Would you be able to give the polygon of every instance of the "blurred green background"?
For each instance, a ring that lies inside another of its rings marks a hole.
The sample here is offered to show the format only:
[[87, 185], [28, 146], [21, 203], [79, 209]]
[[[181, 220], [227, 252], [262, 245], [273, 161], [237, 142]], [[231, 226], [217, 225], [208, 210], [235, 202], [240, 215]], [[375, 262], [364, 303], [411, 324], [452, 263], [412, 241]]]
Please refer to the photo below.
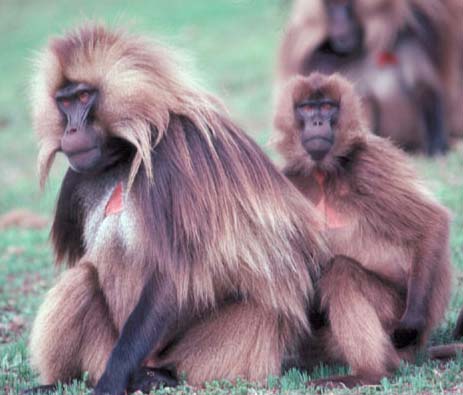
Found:
[[[289, 0], [213, 0], [91, 1], [0, 0], [0, 216], [17, 208], [25, 208], [50, 219], [60, 180], [66, 165], [63, 159], [59, 160], [44, 191], [39, 191], [35, 166], [37, 151], [35, 137], [31, 128], [28, 84], [31, 77], [34, 53], [44, 46], [51, 35], [60, 34], [86, 19], [98, 19], [110, 24], [126, 26], [131, 31], [154, 35], [179, 48], [194, 58], [196, 72], [207, 88], [222, 98], [236, 121], [276, 160], [276, 156], [268, 143], [272, 128], [273, 84], [278, 44], [288, 13]], [[16, 227], [0, 230], [0, 393], [13, 394], [37, 381], [27, 362], [27, 336], [35, 312], [56, 273], [52, 266], [52, 257], [48, 237], [48, 226], [38, 230]], [[456, 267], [455, 276], [456, 291], [446, 321], [435, 333], [433, 343], [448, 342], [458, 309], [463, 303], [462, 277], [463, 261], [463, 150], [461, 143], [449, 156], [437, 159], [413, 158], [419, 173], [439, 200], [450, 208], [453, 214], [452, 235], [452, 256]], [[427, 361], [424, 356], [417, 366], [404, 366], [393, 381], [385, 380], [380, 390], [366, 387], [354, 393], [463, 393], [462, 358], [444, 365]], [[208, 393], [233, 393], [303, 391], [306, 375], [292, 370], [281, 379], [270, 378], [267, 386], [261, 387], [246, 383], [211, 383], [204, 391]], [[313, 374], [315, 378], [332, 372], [332, 368], [322, 367]], [[70, 393], [85, 393], [81, 384], [75, 384]], [[177, 393], [190, 392], [189, 387], [181, 387]], [[346, 390], [335, 393], [352, 393]]]

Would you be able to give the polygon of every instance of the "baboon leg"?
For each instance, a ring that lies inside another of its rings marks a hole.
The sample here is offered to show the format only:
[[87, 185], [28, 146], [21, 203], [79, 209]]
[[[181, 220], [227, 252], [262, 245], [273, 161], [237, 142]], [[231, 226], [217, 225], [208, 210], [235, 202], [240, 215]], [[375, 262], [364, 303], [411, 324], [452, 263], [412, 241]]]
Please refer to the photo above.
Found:
[[457, 322], [456, 327], [454, 331], [454, 338], [457, 339], [461, 337], [463, 337], [463, 307], [462, 310], [460, 312]]
[[391, 374], [398, 366], [400, 362], [400, 358], [391, 341], [390, 334], [392, 323], [398, 319], [404, 308], [404, 302], [398, 292], [375, 274], [366, 270], [355, 261], [346, 257], [340, 256], [334, 259], [323, 275], [319, 286], [322, 300], [322, 309], [327, 309], [331, 334], [328, 346], [334, 356], [340, 353], [345, 361], [352, 368], [353, 376], [327, 378], [308, 384], [323, 385], [329, 384], [334, 386], [341, 385], [349, 387], [358, 385], [379, 383], [380, 379]]
[[160, 358], [155, 361], [161, 366], [174, 364], [177, 371], [186, 373], [188, 383], [192, 385], [200, 385], [204, 382], [219, 379], [235, 380], [240, 377], [250, 381], [263, 382], [270, 375], [278, 375], [281, 371], [283, 352], [283, 340], [287, 334], [283, 333], [282, 324], [274, 313], [263, 312], [261, 308], [248, 303], [240, 303], [224, 307], [205, 320], [195, 325], [186, 332], [167, 354], [165, 358]]
[[445, 118], [443, 102], [440, 94], [430, 87], [424, 87], [419, 90], [421, 98], [420, 99], [425, 120], [426, 130], [426, 143], [427, 153], [430, 155], [443, 154], [447, 152], [449, 148], [447, 134], [445, 126]]
[[40, 379], [43, 384], [52, 384], [59, 381], [66, 382], [81, 376], [83, 372], [88, 371], [90, 382], [95, 383], [102, 373], [117, 337], [117, 333], [111, 320], [104, 296], [99, 286], [98, 275], [96, 270], [91, 264], [85, 263], [68, 270], [61, 276], [57, 283], [49, 292], [40, 308], [32, 329], [30, 344], [31, 364], [40, 372]]

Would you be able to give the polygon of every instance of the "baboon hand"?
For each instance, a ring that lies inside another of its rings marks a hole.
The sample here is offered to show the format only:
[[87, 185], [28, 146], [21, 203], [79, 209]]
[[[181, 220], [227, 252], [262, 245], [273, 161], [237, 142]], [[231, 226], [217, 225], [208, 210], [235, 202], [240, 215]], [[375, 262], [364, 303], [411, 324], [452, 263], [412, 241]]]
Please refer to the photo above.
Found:
[[178, 381], [176, 375], [175, 368], [168, 369], [166, 368], [158, 368], [142, 367], [135, 372], [132, 376], [127, 389], [129, 393], [140, 391], [144, 393], [149, 394], [151, 390], [162, 387], [174, 387], [178, 385]]
[[101, 377], [96, 386], [91, 393], [91, 395], [126, 395], [126, 385], [122, 384], [122, 382], [112, 375], [108, 374], [106, 373]]
[[422, 315], [405, 313], [399, 322], [392, 335], [392, 341], [396, 348], [404, 348], [408, 346], [416, 345], [419, 341], [423, 331], [425, 327], [425, 321]]

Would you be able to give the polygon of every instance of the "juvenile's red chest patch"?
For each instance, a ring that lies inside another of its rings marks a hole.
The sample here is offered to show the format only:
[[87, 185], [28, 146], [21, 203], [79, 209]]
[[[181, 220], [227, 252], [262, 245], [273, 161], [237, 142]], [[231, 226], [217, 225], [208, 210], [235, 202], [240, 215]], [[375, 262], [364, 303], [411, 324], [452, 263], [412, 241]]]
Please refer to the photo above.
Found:
[[105, 211], [105, 217], [115, 214], [120, 213], [123, 209], [123, 187], [122, 182], [119, 182], [116, 186], [106, 206]]
[[325, 198], [323, 195], [321, 199], [316, 206], [317, 211], [322, 214], [325, 221], [326, 228], [331, 229], [337, 229], [342, 228], [348, 225], [348, 221], [344, 217], [338, 213], [336, 211], [326, 204]]
[[396, 65], [398, 63], [398, 59], [396, 55], [394, 53], [390, 52], [383, 52], [378, 55], [377, 59], [377, 63], [379, 67], [384, 67], [392, 65]]
[[321, 195], [319, 202], [315, 206], [318, 212], [323, 216], [325, 223], [326, 229], [337, 229], [342, 228], [348, 225], [348, 221], [343, 215], [339, 213], [329, 205], [326, 202], [325, 192], [324, 187], [324, 182], [325, 178], [323, 174], [317, 171], [314, 173], [315, 181], [319, 184]]

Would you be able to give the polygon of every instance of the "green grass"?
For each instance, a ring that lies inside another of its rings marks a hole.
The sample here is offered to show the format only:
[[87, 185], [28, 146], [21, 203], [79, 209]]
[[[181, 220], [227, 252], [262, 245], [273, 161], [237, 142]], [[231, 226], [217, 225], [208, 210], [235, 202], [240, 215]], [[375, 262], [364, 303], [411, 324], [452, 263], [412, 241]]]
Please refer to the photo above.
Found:
[[[38, 190], [35, 163], [37, 150], [29, 116], [28, 85], [34, 52], [44, 45], [50, 35], [57, 34], [87, 18], [96, 18], [116, 24], [128, 25], [131, 30], [156, 35], [185, 50], [195, 58], [196, 69], [208, 88], [219, 95], [229, 108], [233, 117], [275, 158], [274, 152], [265, 145], [271, 134], [272, 90], [276, 50], [287, 12], [284, 0], [165, 0], [128, 2], [101, 0], [84, 0], [77, 2], [63, 2], [1, 0], [0, 5], [0, 130], [0, 214], [21, 206], [51, 217], [54, 202], [65, 165], [60, 159], [43, 194]], [[47, 230], [8, 229], [0, 232], [0, 393], [12, 394], [37, 383], [35, 374], [27, 363], [27, 338], [34, 315], [55, 275]], [[455, 292], [446, 320], [432, 337], [432, 343], [449, 342], [458, 309], [463, 303], [462, 270], [463, 266], [463, 150], [461, 146], [459, 151], [439, 160], [415, 159], [418, 170], [440, 201], [449, 207], [454, 217], [451, 237], [453, 261], [455, 265]], [[365, 387], [354, 391], [340, 390], [334, 394], [424, 394], [463, 393], [463, 358], [444, 364], [431, 363], [424, 355], [416, 365], [404, 364], [394, 378], [385, 381], [378, 387]], [[270, 377], [265, 387], [243, 382], [234, 383], [214, 382], [200, 390], [185, 386], [175, 390], [165, 389], [157, 393], [179, 394], [309, 393], [304, 384], [309, 376], [296, 371], [291, 371], [281, 378]], [[342, 367], [319, 366], [310, 376], [316, 378], [344, 371]], [[86, 393], [81, 381], [68, 388], [70, 394]]]

